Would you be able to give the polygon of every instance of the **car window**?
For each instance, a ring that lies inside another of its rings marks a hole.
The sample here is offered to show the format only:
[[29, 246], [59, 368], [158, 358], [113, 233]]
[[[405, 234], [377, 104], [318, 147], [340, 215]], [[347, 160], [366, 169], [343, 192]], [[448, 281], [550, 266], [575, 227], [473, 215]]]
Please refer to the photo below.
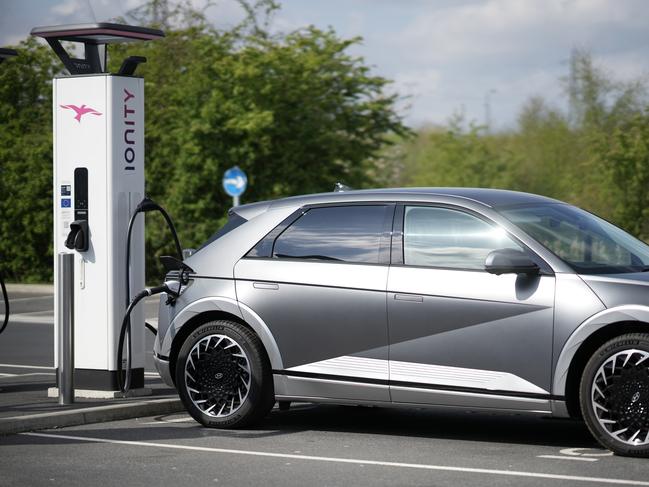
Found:
[[540, 204], [502, 210], [503, 215], [580, 273], [589, 274], [638, 272], [649, 269], [649, 246], [609, 223], [581, 209], [563, 204]]
[[231, 211], [228, 215], [228, 219], [226, 223], [205, 242], [197, 251], [197, 252], [201, 250], [246, 222], [248, 221], [236, 213]]
[[386, 205], [354, 206], [313, 208], [309, 210], [284, 231], [276, 240], [273, 249], [273, 257], [343, 262], [376, 264], [380, 262], [381, 240], [387, 218], [391, 216], [392, 207]]
[[488, 223], [481, 219], [463, 212], [446, 208], [428, 207], [406, 207], [404, 218], [404, 263], [408, 265], [425, 266], [460, 269], [483, 269], [486, 256], [492, 251], [498, 249], [510, 249], [523, 250], [521, 246], [512, 240], [502, 228]]

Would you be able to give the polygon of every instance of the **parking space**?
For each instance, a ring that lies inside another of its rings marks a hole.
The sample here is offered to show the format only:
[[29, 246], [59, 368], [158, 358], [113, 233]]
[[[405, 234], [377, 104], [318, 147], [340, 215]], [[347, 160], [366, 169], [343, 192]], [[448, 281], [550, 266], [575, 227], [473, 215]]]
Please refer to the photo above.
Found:
[[[53, 367], [54, 361], [54, 299], [52, 286], [40, 285], [9, 285], [8, 289], [10, 301], [10, 319], [7, 328], [0, 336], [0, 387], [11, 374], [44, 373], [37, 371], [33, 367]], [[146, 321], [157, 325], [157, 296], [144, 301]], [[153, 335], [147, 331], [145, 335], [146, 339], [146, 370], [155, 372], [152, 355]], [[25, 369], [20, 369], [15, 366], [29, 366]], [[5, 310], [0, 304], [0, 311]]]
[[0, 453], [4, 481], [9, 485], [37, 485], [36, 478], [49, 485], [85, 485], [90, 475], [99, 485], [120, 483], [137, 484], [154, 481], [161, 485], [184, 485], [190, 482], [200, 485], [436, 485], [649, 485], [649, 466], [645, 460], [615, 457], [599, 449], [582, 423], [519, 416], [404, 409], [304, 405], [285, 411], [274, 410], [261, 424], [249, 429], [233, 431], [202, 428], [186, 415], [153, 417], [0, 438]]
[[[87, 485], [90, 478], [94, 485], [136, 484], [185, 485], [306, 485], [432, 485], [437, 486], [478, 485], [649, 485], [649, 461], [617, 457], [599, 448], [583, 424], [579, 422], [510, 415], [439, 410], [297, 405], [287, 411], [274, 410], [262, 423], [245, 430], [232, 431], [204, 429], [186, 415], [152, 417], [0, 437], [0, 485]], [[33, 403], [44, 401], [43, 390], [54, 381], [51, 295], [15, 293], [17, 316], [0, 340], [0, 406], [20, 392]], [[147, 303], [147, 317], [155, 316], [155, 302]], [[20, 407], [12, 406], [12, 414], [21, 414]], [[40, 315], [50, 320], [27, 320]], [[146, 334], [150, 351], [152, 335]], [[149, 362], [147, 375], [154, 374]]]

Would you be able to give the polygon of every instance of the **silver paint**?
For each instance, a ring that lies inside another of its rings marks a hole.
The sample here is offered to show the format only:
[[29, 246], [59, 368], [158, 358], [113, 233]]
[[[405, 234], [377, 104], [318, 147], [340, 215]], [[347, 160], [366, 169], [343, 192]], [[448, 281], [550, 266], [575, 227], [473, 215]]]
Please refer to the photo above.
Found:
[[[209, 311], [224, 311], [244, 321], [260, 336], [274, 370], [275, 397], [364, 404], [450, 406], [474, 409], [486, 408], [568, 416], [563, 397], [567, 372], [578, 347], [596, 330], [619, 321], [649, 322], [649, 274], [602, 276], [578, 276], [569, 266], [498, 213], [499, 206], [532, 203], [558, 203], [548, 198], [509, 191], [456, 188], [410, 188], [402, 189], [354, 191], [304, 196], [240, 206], [233, 210], [248, 221], [189, 257], [186, 262], [196, 271], [193, 281], [174, 306], [166, 305], [163, 295], [160, 306], [159, 333], [154, 352], [168, 357], [175, 336], [190, 319]], [[244, 258], [249, 249], [292, 213], [306, 205], [373, 201], [436, 204], [463, 209], [491, 221], [539, 256], [547, 265], [548, 275], [527, 278], [510, 275], [495, 276], [484, 272], [326, 262]], [[390, 381], [390, 361], [419, 364], [400, 377], [417, 383], [417, 367], [428, 368], [424, 388], [361, 383], [355, 380], [328, 380], [327, 375]], [[472, 380], [460, 370], [474, 369], [478, 378], [485, 370], [517, 378], [504, 386], [510, 393], [487, 394], [490, 386], [473, 381], [476, 388], [484, 387], [485, 392], [437, 390], [434, 385], [465, 387]], [[155, 362], [166, 382], [170, 383], [169, 363], [157, 356]], [[280, 374], [286, 370], [323, 375], [319, 377], [291, 377]], [[523, 393], [539, 394], [539, 398], [519, 396]]]

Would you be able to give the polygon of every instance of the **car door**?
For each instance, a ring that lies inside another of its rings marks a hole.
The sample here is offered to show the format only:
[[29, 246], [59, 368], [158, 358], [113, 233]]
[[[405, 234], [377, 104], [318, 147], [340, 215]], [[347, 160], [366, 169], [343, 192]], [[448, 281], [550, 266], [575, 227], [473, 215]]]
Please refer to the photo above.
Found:
[[284, 368], [273, 372], [279, 380], [284, 380], [289, 395], [304, 397], [321, 397], [389, 401], [388, 372], [388, 338], [386, 304], [386, 292], [389, 261], [390, 234], [395, 204], [367, 204], [356, 205], [307, 207], [282, 224], [235, 266], [235, 275], [237, 296], [240, 303], [258, 314], [270, 330], [278, 345]]
[[[395, 217], [395, 230], [393, 238], [393, 260], [388, 277], [388, 317], [390, 340], [390, 387], [392, 401], [461, 406], [546, 410], [550, 400], [554, 294], [554, 276], [548, 265], [502, 228], [481, 215], [460, 207], [404, 204], [398, 207]], [[484, 261], [489, 252], [503, 247], [526, 251], [541, 267], [540, 275], [491, 274], [484, 271]]]

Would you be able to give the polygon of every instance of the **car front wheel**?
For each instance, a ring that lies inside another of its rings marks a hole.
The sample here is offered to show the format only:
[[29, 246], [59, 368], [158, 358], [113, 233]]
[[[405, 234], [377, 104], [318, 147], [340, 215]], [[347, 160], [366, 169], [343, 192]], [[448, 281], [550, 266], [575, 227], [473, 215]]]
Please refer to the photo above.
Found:
[[203, 324], [191, 333], [180, 349], [175, 370], [176, 382], [181, 400], [192, 417], [204, 426], [219, 428], [234, 428], [243, 427], [265, 416], [273, 406], [274, 400], [271, 371], [261, 341], [253, 332], [243, 325], [232, 321], [221, 320]]
[[626, 334], [610, 340], [597, 350], [586, 365], [582, 378], [580, 389], [580, 399], [583, 416], [591, 432], [602, 445], [619, 455], [643, 457], [649, 457], [649, 334]]

